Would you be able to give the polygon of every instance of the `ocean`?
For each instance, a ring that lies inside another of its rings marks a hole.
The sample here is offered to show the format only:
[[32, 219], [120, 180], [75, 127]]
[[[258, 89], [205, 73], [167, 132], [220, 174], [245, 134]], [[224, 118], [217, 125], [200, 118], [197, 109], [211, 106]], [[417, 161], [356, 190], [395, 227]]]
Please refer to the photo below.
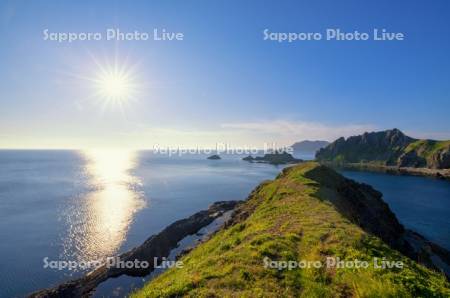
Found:
[[[0, 269], [0, 297], [19, 297], [43, 287], [48, 287], [81, 275], [88, 270], [87, 261], [97, 260], [120, 253], [140, 244], [151, 235], [158, 232], [171, 223], [206, 208], [215, 201], [245, 199], [252, 189], [265, 179], [274, 179], [283, 167], [242, 161], [243, 156], [226, 155], [220, 160], [207, 160], [205, 155], [166, 156], [153, 154], [149, 151], [137, 151], [96, 150], [86, 151], [54, 150], [0, 150], [0, 251], [2, 258]], [[450, 183], [430, 178], [390, 175], [374, 173], [344, 171], [343, 174], [353, 179], [371, 184], [385, 194], [384, 198], [404, 225], [417, 231], [445, 247], [450, 249]], [[77, 265], [69, 270], [66, 266], [69, 261], [76, 261]]]

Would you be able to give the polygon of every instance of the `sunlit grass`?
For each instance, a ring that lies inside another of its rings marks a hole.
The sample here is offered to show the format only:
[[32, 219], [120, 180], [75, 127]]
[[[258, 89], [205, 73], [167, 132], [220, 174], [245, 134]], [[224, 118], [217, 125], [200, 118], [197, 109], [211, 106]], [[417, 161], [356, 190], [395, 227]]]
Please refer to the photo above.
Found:
[[[449, 285], [443, 275], [429, 270], [394, 251], [378, 238], [368, 234], [340, 214], [330, 202], [316, 198], [318, 193], [326, 194], [315, 181], [307, 178], [303, 175], [315, 167], [316, 163], [309, 163], [291, 169], [277, 179], [256, 189], [242, 208], [251, 214], [248, 218], [218, 233], [208, 241], [200, 245], [182, 259], [185, 265], [183, 269], [169, 270], [149, 283], [141, 290], [134, 293], [133, 297], [178, 297], [182, 296], [195, 297], [448, 297], [450, 293]], [[263, 263], [264, 256], [276, 260], [319, 260], [324, 262], [327, 256], [339, 257], [344, 260], [360, 259], [372, 262], [374, 257], [384, 256], [388, 259], [404, 261], [405, 268], [401, 269], [382, 270], [371, 267], [364, 269], [309, 268], [305, 269], [283, 270], [264, 268]]]

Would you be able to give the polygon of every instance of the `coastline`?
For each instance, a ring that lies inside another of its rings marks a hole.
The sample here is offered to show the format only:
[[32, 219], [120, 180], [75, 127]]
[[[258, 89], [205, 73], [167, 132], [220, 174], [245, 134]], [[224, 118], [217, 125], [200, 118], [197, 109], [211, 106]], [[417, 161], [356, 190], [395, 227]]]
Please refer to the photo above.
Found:
[[[213, 203], [207, 210], [200, 211], [187, 218], [176, 221], [165, 228], [159, 233], [151, 236], [139, 246], [117, 256], [118, 259], [125, 261], [143, 261], [156, 259], [160, 260], [168, 257], [172, 250], [176, 248], [181, 240], [188, 236], [196, 233], [213, 222], [215, 220], [225, 215], [225, 213], [233, 210], [239, 205], [240, 201], [222, 201]], [[108, 267], [104, 264], [99, 267], [91, 271], [79, 278], [60, 283], [53, 287], [41, 289], [27, 295], [27, 297], [89, 297], [95, 290], [99, 284], [111, 278], [115, 278], [124, 275], [136, 277], [142, 277], [152, 273], [156, 268], [153, 263], [147, 268]], [[210, 236], [206, 234], [206, 238]]]
[[[234, 210], [232, 217], [225, 224], [221, 230], [226, 230], [233, 226], [241, 224], [254, 213], [259, 203], [255, 202], [255, 195], [272, 184], [297, 176], [297, 171], [306, 171], [301, 175], [306, 179], [311, 179], [323, 188], [327, 188], [328, 192], [337, 191], [333, 199], [323, 196], [322, 192], [317, 192], [317, 198], [329, 201], [343, 217], [356, 224], [365, 231], [378, 237], [394, 250], [436, 272], [443, 272], [448, 279], [450, 275], [450, 252], [430, 241], [418, 233], [404, 228], [398, 221], [387, 205], [381, 198], [382, 194], [367, 185], [357, 183], [313, 162], [286, 167], [275, 180], [261, 183], [244, 202], [236, 201], [217, 202], [210, 206], [208, 210], [200, 211], [189, 217], [178, 221], [170, 225], [158, 234], [150, 236], [143, 244], [118, 256], [122, 260], [148, 260], [167, 257], [186, 236], [195, 234], [202, 228], [229, 211]], [[62, 283], [54, 287], [43, 289], [33, 293], [28, 297], [82, 297], [91, 295], [99, 284], [109, 279], [123, 275], [134, 276], [145, 276], [154, 271], [154, 265], [146, 269], [136, 268], [111, 268], [103, 265], [80, 278]], [[206, 236], [205, 242], [215, 236], [217, 230]], [[303, 195], [307, 192], [304, 185], [299, 190]], [[189, 254], [195, 247], [183, 252], [179, 255]], [[356, 197], [359, 204], [355, 204]], [[283, 196], [291, 192], [283, 193]]]
[[380, 165], [368, 163], [338, 163], [332, 162], [320, 161], [321, 164], [329, 166], [333, 168], [341, 169], [356, 170], [387, 173], [387, 174], [402, 175], [424, 176], [447, 180], [450, 181], [450, 169], [440, 169], [422, 168], [404, 167], [390, 166]]

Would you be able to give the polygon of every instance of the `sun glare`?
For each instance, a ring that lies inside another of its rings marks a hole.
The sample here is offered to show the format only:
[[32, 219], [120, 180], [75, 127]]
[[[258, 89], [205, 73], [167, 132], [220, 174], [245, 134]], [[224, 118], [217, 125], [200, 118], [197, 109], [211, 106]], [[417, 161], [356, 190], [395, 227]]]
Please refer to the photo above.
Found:
[[138, 86], [136, 77], [132, 67], [126, 63], [121, 64], [117, 60], [113, 63], [100, 63], [96, 61], [98, 68], [97, 73], [92, 80], [94, 84], [95, 99], [96, 98], [106, 105], [113, 104], [117, 104], [122, 105], [129, 102], [131, 100], [136, 98], [138, 90]]
[[74, 257], [81, 261], [102, 260], [106, 257], [114, 255], [125, 240], [135, 213], [145, 206], [145, 201], [139, 189], [141, 184], [140, 180], [131, 173], [136, 166], [137, 152], [126, 150], [104, 149], [106, 150], [87, 150], [82, 153], [86, 161], [85, 167], [86, 173], [92, 187], [92, 191], [88, 193], [79, 201], [80, 205], [75, 217], [68, 217], [70, 230], [64, 244], [67, 258]]
[[133, 84], [130, 77], [125, 74], [116, 72], [110, 72], [103, 74], [99, 77], [98, 82], [99, 94], [103, 97], [112, 100], [117, 101], [121, 101], [126, 100], [130, 98], [133, 92]]

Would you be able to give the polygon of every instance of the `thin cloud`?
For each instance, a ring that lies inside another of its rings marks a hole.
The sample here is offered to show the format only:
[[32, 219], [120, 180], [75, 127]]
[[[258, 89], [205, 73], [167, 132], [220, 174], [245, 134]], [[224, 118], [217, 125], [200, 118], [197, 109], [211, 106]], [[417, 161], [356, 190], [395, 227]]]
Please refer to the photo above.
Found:
[[326, 124], [314, 122], [276, 120], [274, 121], [246, 122], [234, 123], [225, 123], [221, 125], [222, 128], [227, 129], [231, 129], [243, 132], [261, 134], [270, 136], [274, 139], [278, 139], [279, 142], [284, 142], [304, 140], [325, 140], [332, 141], [340, 137], [346, 137], [363, 133], [367, 131], [373, 131], [377, 129], [376, 126], [369, 124], [357, 124], [335, 125]]

